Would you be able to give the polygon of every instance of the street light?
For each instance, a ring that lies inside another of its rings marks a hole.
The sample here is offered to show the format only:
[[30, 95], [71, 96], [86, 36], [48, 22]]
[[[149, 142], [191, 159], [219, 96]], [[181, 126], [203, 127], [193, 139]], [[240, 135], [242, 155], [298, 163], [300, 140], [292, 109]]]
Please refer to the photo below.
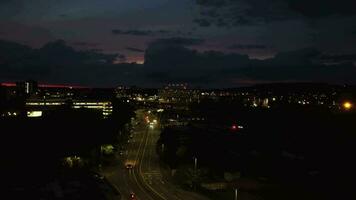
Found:
[[344, 105], [342, 105], [345, 110], [349, 110], [352, 109], [353, 105], [351, 102], [347, 101], [342, 104]]

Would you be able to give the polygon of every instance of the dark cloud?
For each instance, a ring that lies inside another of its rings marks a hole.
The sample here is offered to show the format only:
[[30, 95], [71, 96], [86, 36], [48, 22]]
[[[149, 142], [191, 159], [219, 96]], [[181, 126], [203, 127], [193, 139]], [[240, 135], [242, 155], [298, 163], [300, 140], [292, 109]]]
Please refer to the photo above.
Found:
[[315, 0], [311, 1], [303, 0], [286, 0], [288, 3], [289, 10], [290, 9], [299, 13], [307, 17], [313, 18], [317, 18], [322, 17], [334, 15], [344, 15], [342, 16], [356, 15], [356, 1], [352, 0], [337, 0], [339, 1], [331, 0]]
[[194, 22], [198, 24], [199, 26], [203, 27], [207, 27], [211, 26], [212, 22], [210, 20], [206, 19], [205, 19], [199, 18], [201, 19], [194, 19]]
[[[190, 38], [182, 38], [176, 37], [178, 38], [166, 38], [158, 39], [150, 43], [148, 47], [145, 52], [145, 65], [149, 68], [154, 68], [150, 73], [156, 74], [160, 74], [168, 70], [178, 70], [177, 73], [181, 73], [192, 74], [196, 71], [189, 71], [189, 66], [193, 64], [197, 58], [196, 56], [197, 52], [195, 50], [191, 50], [185, 47], [188, 46], [199, 45], [204, 43], [204, 39]], [[181, 66], [185, 66], [182, 69]]]
[[265, 63], [258, 63], [260, 64], [253, 65], [247, 68], [243, 68], [238, 72], [249, 79], [258, 81], [275, 82], [283, 82], [287, 81], [300, 82], [306, 81], [307, 82], [324, 82], [342, 84], [355, 84], [354, 76], [356, 75], [356, 71], [354, 65], [350, 64], [324, 65], [281, 65], [265, 65]]
[[[351, 62], [341, 62], [330, 65], [324, 63], [322, 59], [324, 57], [330, 57], [330, 55], [323, 54], [319, 51], [313, 48], [307, 48], [299, 50], [279, 53], [273, 58], [265, 60], [251, 60], [249, 66], [236, 71], [241, 74], [250, 79], [262, 81], [281, 81], [281, 82], [290, 80], [293, 81], [307, 81], [322, 82], [337, 83], [341, 84], [346, 83], [355, 84], [356, 82], [353, 77], [356, 75], [356, 68]], [[347, 60], [349, 56], [339, 56], [339, 62], [343, 59]]]
[[166, 34], [171, 33], [171, 31], [165, 30], [158, 30], [157, 32], [162, 34]]
[[70, 44], [77, 46], [90, 47], [95, 47], [99, 45], [98, 43], [83, 42], [74, 42]]
[[[194, 86], [213, 87], [231, 87], [255, 83], [272, 82], [303, 81], [308, 81], [355, 84], [356, 69], [353, 62], [356, 56], [352, 54], [346, 55], [331, 55], [323, 53], [313, 48], [309, 48], [279, 53], [273, 58], [262, 60], [251, 59], [248, 56], [234, 53], [230, 54], [214, 51], [200, 52], [190, 49], [189, 45], [199, 45], [204, 41], [186, 38], [182, 39], [159, 39], [149, 45], [145, 53], [145, 66], [125, 63], [119, 64], [113, 64], [114, 61], [124, 62], [126, 57], [122, 55], [109, 55], [91, 51], [78, 51], [69, 46], [62, 40], [51, 42], [39, 49], [35, 49], [12, 42], [0, 41], [0, 80], [8, 80], [35, 79], [41, 81], [53, 82], [76, 83], [99, 86], [115, 86], [119, 84], [132, 84], [144, 86], [159, 86], [164, 83], [175, 82], [186, 82]], [[327, 63], [324, 61], [334, 61]]]
[[237, 49], [244, 50], [259, 49], [266, 49], [267, 47], [266, 45], [254, 44], [233, 44], [229, 46], [226, 48], [231, 49]]
[[149, 30], [125, 30], [115, 29], [111, 31], [113, 32], [112, 33], [116, 35], [126, 35], [143, 36], [149, 36], [153, 35], [153, 31]]
[[12, 42], [4, 41], [0, 40], [0, 73], [1, 78], [6, 79], [19, 78], [17, 77], [24, 78], [32, 77], [36, 78], [50, 74], [50, 70], [46, 69], [40, 60], [40, 58], [37, 53], [31, 48], [27, 46]]
[[102, 54], [92, 50], [82, 51], [76, 51], [62, 40], [58, 40], [46, 44], [41, 49], [34, 49], [27, 46], [18, 44], [14, 42], [0, 41], [0, 80], [10, 80], [35, 79], [40, 81], [59, 82], [74, 82], [88, 84], [98, 84], [109, 83], [108, 80], [114, 81], [114, 76], [121, 80], [127, 80], [123, 77], [126, 72], [127, 68], [117, 67], [119, 66], [112, 63], [118, 60], [123, 62], [127, 59], [124, 55], [116, 54]]
[[197, 4], [204, 6], [213, 7], [221, 7], [226, 6], [227, 3], [229, 3], [229, 1], [223, 0], [195, 0]]
[[119, 54], [118, 53], [117, 58], [120, 62], [126, 62], [127, 59], [125, 55], [121, 54]]
[[354, 35], [356, 35], [356, 28], [354, 28], [354, 29], [351, 33]]
[[137, 52], [144, 52], [146, 51], [138, 48], [130, 47], [126, 47], [125, 49], [130, 51]]
[[321, 61], [327, 64], [347, 63], [349, 63], [356, 62], [356, 54], [336, 54], [334, 55], [322, 55], [320, 58]]
[[153, 46], [158, 46], [156, 45], [162, 46], [160, 45], [167, 46], [187, 46], [200, 45], [204, 43], [205, 41], [204, 39], [198, 38], [191, 38], [177, 37], [174, 37], [170, 38], [164, 38], [155, 40], [152, 42], [150, 44], [151, 48]]
[[118, 55], [119, 54], [112, 54], [110, 55], [98, 53], [94, 51], [77, 51], [71, 47], [67, 45], [65, 41], [61, 40], [55, 40], [57, 41], [50, 42], [48, 43], [38, 50], [41, 55], [46, 61], [50, 63], [67, 64], [77, 64], [90, 63], [101, 62], [110, 63], [114, 61]]
[[[339, 83], [355, 83], [356, 69], [352, 63], [348, 62], [342, 62], [332, 65], [326, 64], [320, 59], [326, 56], [314, 48], [309, 48], [286, 52], [281, 52], [271, 59], [263, 60], [250, 59], [248, 56], [237, 54], [226, 54], [221, 52], [211, 51], [201, 53], [179, 45], [167, 46], [158, 46], [152, 45], [147, 48], [145, 58], [146, 76], [154, 81], [162, 83], [177, 82], [187, 82], [195, 86], [222, 87], [241, 86], [241, 84], [246, 84], [246, 80], [249, 80], [250, 84], [261, 82], [277, 82], [300, 81], [309, 81]], [[345, 55], [336, 57], [339, 60], [349, 60], [350, 56]]]
[[180, 30], [174, 31], [176, 30], [129, 30], [113, 29], [112, 32], [115, 35], [123, 35], [142, 36], [169, 36], [167, 37], [190, 35], [193, 33], [191, 32], [184, 32]]
[[194, 50], [187, 48], [182, 44], [200, 44], [202, 41], [188, 40], [184, 42], [173, 42], [161, 39], [161, 40], [151, 43], [146, 50], [145, 59], [145, 67], [147, 71], [146, 75], [153, 80], [161, 83], [178, 82], [187, 82], [196, 85], [211, 86], [221, 84], [219, 83], [224, 81], [222, 80], [228, 73], [224, 74], [224, 71], [228, 71], [234, 68], [235, 63], [239, 63], [241, 66], [246, 66], [248, 59], [246, 55], [229, 54], [229, 55], [219, 52], [211, 51], [200, 53]]
[[243, 25], [263, 23], [274, 21], [279, 21], [289, 19], [294, 19], [299, 17], [303, 17], [306, 19], [316, 19], [324, 17], [336, 15], [341, 16], [347, 16], [356, 15], [356, 1], [352, 0], [341, 0], [337, 1], [333, 0], [271, 0], [267, 1], [263, 0], [194, 0], [200, 6], [202, 19], [196, 20], [194, 21], [202, 26], [213, 24], [220, 26], [239, 25]]

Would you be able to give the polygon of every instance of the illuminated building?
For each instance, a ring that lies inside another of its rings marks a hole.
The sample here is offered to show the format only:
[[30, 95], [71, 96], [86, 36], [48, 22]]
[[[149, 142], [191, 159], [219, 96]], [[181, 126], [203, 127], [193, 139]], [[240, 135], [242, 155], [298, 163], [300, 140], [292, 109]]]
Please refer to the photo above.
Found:
[[84, 101], [75, 100], [77, 101], [73, 101], [73, 108], [75, 109], [82, 108], [93, 109], [97, 109], [102, 110], [102, 113], [104, 117], [105, 118], [110, 115], [111, 115], [113, 110], [112, 103], [109, 101], [88, 101], [82, 100]]
[[36, 93], [38, 89], [38, 85], [36, 81], [25, 81], [23, 82], [17, 82], [16, 85], [17, 90], [20, 94], [24, 94], [29, 95]]
[[159, 94], [160, 102], [167, 103], [186, 103], [199, 102], [201, 92], [197, 90], [188, 89], [188, 85], [186, 84], [170, 84], [166, 86], [163, 89], [159, 90]]
[[47, 99], [43, 98], [45, 99], [30, 99], [26, 101], [26, 106], [28, 110], [28, 117], [34, 117], [34, 116], [38, 117], [40, 111], [42, 116], [42, 111], [54, 109], [59, 106], [69, 106], [74, 109], [78, 109], [83, 108], [90, 109], [101, 110], [102, 112], [103, 117], [106, 118], [110, 115], [112, 114], [113, 108], [112, 104], [110, 101], [88, 100], [73, 100], [69, 101], [65, 99]]
[[41, 117], [42, 115], [42, 111], [28, 111], [27, 113], [27, 117], [36, 118], [37, 117]]

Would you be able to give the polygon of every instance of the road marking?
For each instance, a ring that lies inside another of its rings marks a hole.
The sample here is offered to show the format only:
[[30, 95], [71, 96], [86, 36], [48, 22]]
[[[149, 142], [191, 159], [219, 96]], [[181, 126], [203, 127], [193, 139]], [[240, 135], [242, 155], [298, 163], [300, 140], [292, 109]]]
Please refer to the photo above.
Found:
[[[143, 179], [143, 181], [146, 185], [147, 186], [148, 186], [151, 191], [152, 191], [161, 198], [165, 200], [167, 200], [163, 195], [158, 192], [150, 185]], [[145, 142], [145, 146], [144, 146], [141, 158], [142, 161], [145, 154], [148, 141], [148, 128], [146, 131], [145, 137], [146, 135]], [[139, 172], [141, 175], [141, 177], [143, 177], [142, 170], [142, 163], [140, 163], [139, 168]]]
[[[132, 174], [134, 178], [134, 182], [135, 181], [137, 186], [139, 187], [141, 191], [147, 195], [147, 197], [150, 197], [148, 198], [153, 199], [146, 191], [141, 185], [138, 180], [135, 173], [135, 168], [134, 168], [131, 170], [130, 171]], [[139, 159], [139, 155], [143, 142], [144, 141], [140, 142], [139, 148], [136, 155], [135, 161], [139, 162], [139, 165], [141, 165], [141, 164], [138, 159]]]

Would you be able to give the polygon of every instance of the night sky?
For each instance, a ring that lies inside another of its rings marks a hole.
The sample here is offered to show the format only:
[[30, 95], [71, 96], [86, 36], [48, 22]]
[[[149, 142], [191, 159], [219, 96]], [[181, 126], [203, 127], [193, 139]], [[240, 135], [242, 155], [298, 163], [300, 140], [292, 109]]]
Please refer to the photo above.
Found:
[[206, 87], [236, 87], [260, 83], [281, 82], [325, 82], [343, 84], [356, 84], [356, 1], [352, 0], [196, 0], [34, 0], [0, 0], [0, 81], [14, 81], [26, 79], [32, 79], [48, 83], [63, 83], [105, 87], [121, 85], [160, 86], [169, 83], [188, 83], [193, 86]]

